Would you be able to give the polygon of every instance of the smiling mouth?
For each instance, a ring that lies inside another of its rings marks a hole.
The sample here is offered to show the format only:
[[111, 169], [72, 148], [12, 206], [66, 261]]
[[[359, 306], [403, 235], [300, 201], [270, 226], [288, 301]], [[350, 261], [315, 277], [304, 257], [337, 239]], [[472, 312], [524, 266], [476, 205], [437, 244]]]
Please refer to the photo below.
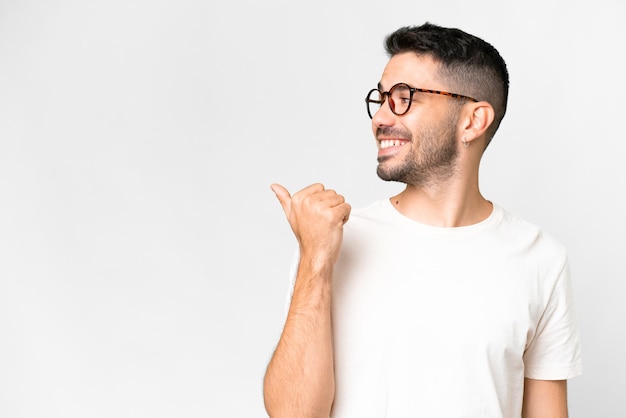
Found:
[[405, 140], [391, 139], [386, 139], [388, 140], [383, 140], [379, 141], [379, 148], [382, 149], [386, 149], [388, 148], [401, 146], [407, 143], [409, 141]]

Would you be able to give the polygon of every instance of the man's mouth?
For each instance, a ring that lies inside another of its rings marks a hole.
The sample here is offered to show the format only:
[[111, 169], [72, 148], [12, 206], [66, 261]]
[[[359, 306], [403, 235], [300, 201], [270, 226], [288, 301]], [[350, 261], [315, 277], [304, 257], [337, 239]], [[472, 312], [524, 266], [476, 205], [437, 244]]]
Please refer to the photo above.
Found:
[[409, 141], [405, 140], [395, 139], [385, 139], [379, 141], [379, 149], [385, 149], [393, 147], [397, 147], [405, 144]]

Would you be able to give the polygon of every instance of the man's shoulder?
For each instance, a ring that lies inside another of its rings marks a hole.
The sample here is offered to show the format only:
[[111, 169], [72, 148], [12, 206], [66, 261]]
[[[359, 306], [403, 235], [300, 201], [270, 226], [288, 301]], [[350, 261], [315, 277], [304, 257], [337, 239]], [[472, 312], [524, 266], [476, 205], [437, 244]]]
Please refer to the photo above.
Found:
[[362, 206], [357, 207], [352, 210], [351, 216], [359, 218], [376, 218], [384, 216], [387, 212], [388, 201], [385, 199], [379, 199]]
[[388, 199], [379, 199], [364, 205], [353, 208], [351, 212], [349, 220], [345, 227], [349, 230], [377, 230], [380, 228], [388, 228], [401, 222], [397, 214]]
[[544, 227], [500, 206], [494, 205], [495, 210], [501, 211], [501, 222], [499, 227], [502, 233], [510, 240], [520, 242], [526, 242], [529, 247], [551, 253], [555, 256], [566, 256], [566, 248], [561, 242]]

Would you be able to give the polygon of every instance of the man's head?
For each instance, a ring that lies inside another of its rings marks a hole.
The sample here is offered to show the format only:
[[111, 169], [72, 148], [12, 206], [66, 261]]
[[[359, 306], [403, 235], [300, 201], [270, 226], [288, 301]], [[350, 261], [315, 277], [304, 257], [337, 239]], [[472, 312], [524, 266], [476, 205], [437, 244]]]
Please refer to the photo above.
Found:
[[386, 46], [390, 59], [376, 88], [371, 90], [366, 99], [374, 133], [378, 144], [378, 176], [385, 180], [401, 182], [415, 186], [437, 185], [456, 177], [475, 176], [482, 153], [494, 134], [506, 110], [508, 79], [505, 63], [495, 49], [484, 41], [457, 29], [448, 29], [428, 24], [417, 27], [404, 27], [387, 37]]
[[491, 104], [495, 113], [493, 122], [487, 131], [487, 145], [495, 133], [506, 111], [509, 85], [508, 72], [504, 61], [496, 49], [491, 45], [483, 40], [458, 29], [441, 27], [428, 23], [420, 26], [404, 27], [387, 36], [385, 44], [387, 53], [392, 57], [398, 54], [409, 52], [432, 58], [439, 65], [439, 76], [455, 93], [471, 97], [479, 101], [485, 101]]

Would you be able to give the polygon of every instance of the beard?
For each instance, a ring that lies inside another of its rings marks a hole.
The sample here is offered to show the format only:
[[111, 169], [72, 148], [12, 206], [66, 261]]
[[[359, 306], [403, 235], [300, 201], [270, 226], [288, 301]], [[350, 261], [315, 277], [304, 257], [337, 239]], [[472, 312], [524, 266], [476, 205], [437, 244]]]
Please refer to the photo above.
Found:
[[410, 141], [403, 147], [410, 147], [409, 152], [404, 156], [403, 160], [394, 164], [391, 160], [398, 157], [392, 156], [378, 158], [377, 174], [382, 180], [399, 182], [418, 187], [436, 184], [453, 176], [455, 172], [458, 153], [456, 138], [456, 115], [449, 115], [437, 126], [430, 126], [423, 130], [414, 138], [411, 133], [391, 128], [379, 128], [376, 134], [405, 137]]

